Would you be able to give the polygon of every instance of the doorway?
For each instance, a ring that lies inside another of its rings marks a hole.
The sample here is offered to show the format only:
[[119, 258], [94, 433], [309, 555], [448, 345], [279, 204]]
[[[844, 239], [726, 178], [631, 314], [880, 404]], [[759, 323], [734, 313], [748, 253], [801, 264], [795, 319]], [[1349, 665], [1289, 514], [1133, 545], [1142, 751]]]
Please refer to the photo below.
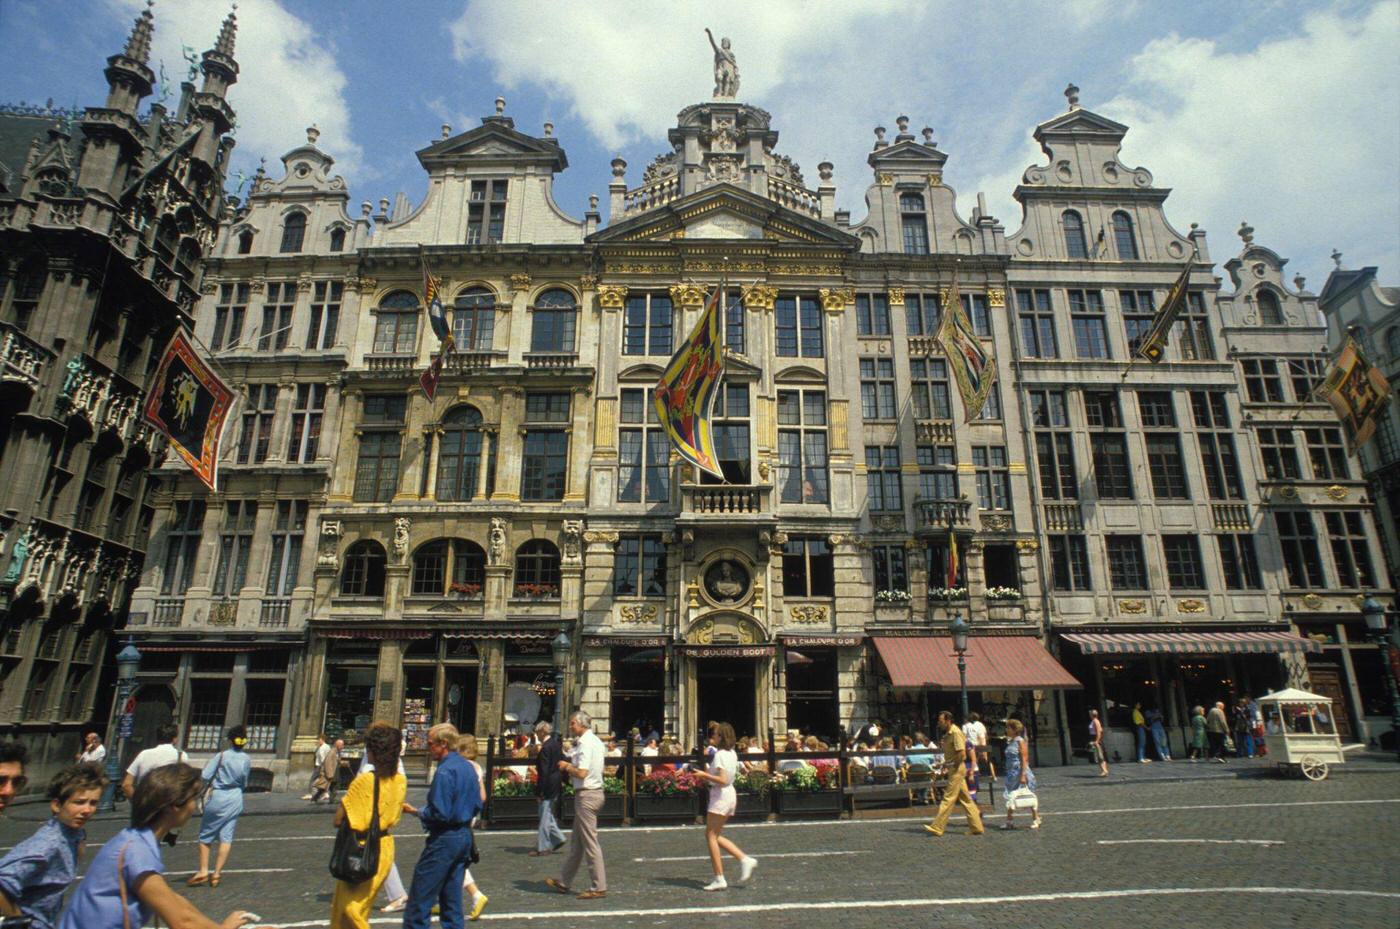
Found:
[[148, 684], [139, 687], [135, 693], [136, 704], [131, 737], [126, 741], [125, 756], [120, 761], [123, 772], [136, 753], [158, 745], [157, 731], [161, 726], [173, 722], [175, 718], [175, 697], [169, 686], [162, 684]]
[[730, 658], [696, 659], [697, 702], [696, 733], [694, 737], [697, 741], [703, 737], [706, 724], [711, 720], [730, 722], [738, 736], [754, 735], [756, 722], [757, 664], [755, 659]]
[[448, 665], [445, 669], [444, 681], [446, 689], [445, 699], [446, 705], [446, 718], [462, 733], [476, 733], [479, 671], [477, 665], [465, 666], [456, 666]]
[[1340, 666], [1309, 662], [1308, 670], [1312, 692], [1332, 699], [1332, 713], [1339, 737], [1346, 743], [1354, 740], [1354, 729]]

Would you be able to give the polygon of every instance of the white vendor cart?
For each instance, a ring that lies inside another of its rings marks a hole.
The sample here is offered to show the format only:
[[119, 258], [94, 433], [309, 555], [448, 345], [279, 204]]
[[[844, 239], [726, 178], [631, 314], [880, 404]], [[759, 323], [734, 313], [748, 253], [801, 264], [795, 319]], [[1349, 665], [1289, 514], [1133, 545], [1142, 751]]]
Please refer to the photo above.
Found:
[[1295, 772], [1310, 780], [1317, 781], [1327, 777], [1330, 765], [1343, 763], [1345, 759], [1335, 724], [1330, 698], [1298, 689], [1287, 689], [1267, 695], [1257, 701], [1265, 721], [1266, 741], [1270, 754], [1277, 758], [1281, 769]]

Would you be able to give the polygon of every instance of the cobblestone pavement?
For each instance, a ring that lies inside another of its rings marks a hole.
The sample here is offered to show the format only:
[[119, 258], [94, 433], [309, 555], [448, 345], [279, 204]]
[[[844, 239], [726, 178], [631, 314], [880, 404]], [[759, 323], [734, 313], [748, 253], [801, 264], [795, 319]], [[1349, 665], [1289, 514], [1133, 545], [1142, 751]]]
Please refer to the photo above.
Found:
[[[1164, 780], [1161, 773], [1128, 785], [1066, 777], [1047, 777], [1041, 793], [1046, 826], [968, 837], [959, 818], [944, 837], [932, 838], [914, 817], [732, 826], [727, 834], [761, 861], [753, 885], [712, 895], [698, 889], [709, 877], [702, 830], [696, 826], [615, 828], [602, 831], [610, 888], [607, 898], [584, 903], [547, 892], [540, 881], [557, 873], [560, 858], [529, 859], [534, 835], [521, 832], [481, 832], [482, 861], [474, 873], [491, 899], [482, 923], [520, 927], [563, 918], [569, 926], [669, 926], [692, 921], [720, 927], [887, 929], [976, 926], [1055, 927], [1384, 927], [1400, 926], [1400, 887], [1393, 878], [1400, 861], [1400, 769], [1393, 762], [1359, 766], [1316, 784], [1264, 775], [1221, 778], [1212, 770], [1190, 773], [1191, 781]], [[236, 906], [254, 909], [274, 926], [324, 927], [332, 884], [325, 868], [333, 834], [326, 809], [312, 815], [249, 815], [241, 821], [229, 869], [220, 888], [182, 890], [208, 914], [219, 917]], [[8, 846], [32, 829], [40, 810], [22, 806], [0, 826], [0, 845]], [[406, 821], [399, 831], [399, 864], [407, 881], [423, 840]], [[193, 843], [183, 842], [164, 857], [177, 882], [195, 865]], [[121, 825], [110, 817], [89, 827], [93, 840], [102, 841]], [[398, 914], [376, 914], [375, 925], [400, 926]]]

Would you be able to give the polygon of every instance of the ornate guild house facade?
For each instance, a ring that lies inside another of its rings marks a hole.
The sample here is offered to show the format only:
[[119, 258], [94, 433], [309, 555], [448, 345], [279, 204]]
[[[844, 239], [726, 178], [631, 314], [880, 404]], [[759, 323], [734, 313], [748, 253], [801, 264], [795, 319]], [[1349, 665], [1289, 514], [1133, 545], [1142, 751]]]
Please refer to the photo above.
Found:
[[[159, 469], [150, 552], [130, 609], [139, 647], [165, 663], [141, 673], [198, 750], [213, 749], [220, 726], [247, 720], [263, 765], [276, 773], [307, 762], [319, 732], [353, 737], [375, 718], [402, 723], [417, 767], [428, 722], [446, 719], [484, 736], [552, 717], [555, 700], [588, 710], [607, 732], [653, 727], [691, 742], [708, 719], [730, 719], [742, 735], [796, 729], [827, 736], [874, 717], [915, 729], [959, 697], [948, 627], [957, 616], [971, 622], [967, 687], [989, 720], [1022, 715], [1046, 764], [1076, 750], [1089, 705], [1121, 727], [1134, 700], [1162, 707], [1179, 743], [1191, 705], [1306, 681], [1319, 652], [1306, 624], [1356, 613], [1358, 595], [1385, 588], [1369, 499], [1326, 406], [1310, 401], [1327, 340], [1313, 295], [1282, 280], [1283, 260], [1242, 230], [1243, 247], [1215, 278], [1203, 231], [1172, 228], [1150, 172], [1118, 161], [1125, 127], [1081, 108], [1071, 93], [1069, 110], [1035, 127], [1047, 163], [1029, 168], [1016, 192], [1025, 216], [1013, 234], [979, 205], [960, 216], [932, 130], [877, 129], [861, 220], [837, 208], [832, 165], [819, 164], [815, 182], [782, 153], [768, 112], [725, 96], [684, 109], [637, 183], [615, 158], [605, 226], [595, 196], [581, 220], [564, 213], [551, 191], [568, 158], [548, 123], [539, 136], [518, 129], [501, 99], [477, 129], [443, 136], [417, 153], [429, 181], [425, 200], [355, 204], [313, 128], [223, 221], [206, 261], [194, 332], [243, 396], [214, 495], [169, 461]], [[680, 464], [655, 416], [651, 387], [722, 283], [725, 367], [712, 418], [722, 481]], [[953, 293], [996, 363], [997, 386], [971, 423], [934, 333]], [[1160, 364], [1130, 363], [1131, 353], [1194, 250], [1189, 299]], [[438, 276], [456, 343], [431, 402], [418, 381], [438, 347], [423, 306], [425, 267]], [[550, 641], [565, 630], [574, 648], [560, 695], [555, 689]], [[1353, 732], [1372, 723], [1349, 701]]]

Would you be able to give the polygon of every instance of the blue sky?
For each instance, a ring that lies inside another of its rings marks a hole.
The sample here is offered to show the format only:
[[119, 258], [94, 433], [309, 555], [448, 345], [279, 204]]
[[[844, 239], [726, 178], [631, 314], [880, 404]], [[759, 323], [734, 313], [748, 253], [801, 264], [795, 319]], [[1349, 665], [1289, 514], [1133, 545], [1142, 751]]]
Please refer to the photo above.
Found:
[[[619, 153], [629, 162], [628, 182], [635, 185], [682, 107], [711, 95], [711, 56], [702, 28], [731, 37], [741, 69], [741, 99], [772, 112], [780, 146], [813, 180], [821, 160], [833, 161], [840, 203], [862, 218], [873, 129], [908, 114], [914, 131], [928, 124], [950, 159], [945, 175], [966, 217], [980, 189], [1010, 232], [1021, 224], [1011, 192], [1026, 167], [1042, 160], [1030, 134], [1037, 123], [1064, 111], [1064, 85], [1078, 83], [1084, 106], [1130, 125], [1121, 160], [1151, 169], [1158, 185], [1173, 188], [1167, 217], [1179, 230], [1200, 222], [1218, 264], [1237, 252], [1241, 219], [1319, 290], [1338, 247], [1348, 267], [1378, 264], [1383, 282], [1400, 281], [1400, 2], [1161, 4], [1120, 0], [963, 4], [901, 0], [709, 0], [703, 3], [422, 0], [244, 0], [239, 4], [241, 80], [230, 95], [240, 121], [235, 167], [248, 172], [301, 143], [311, 122], [349, 184], [353, 205], [404, 191], [416, 204], [427, 185], [413, 152], [438, 138], [444, 121], [458, 132], [474, 127], [500, 93], [519, 129], [538, 134], [549, 119], [572, 164], [556, 183], [556, 199], [567, 212], [581, 216], [590, 192], [606, 196], [610, 158]], [[0, 101], [98, 104], [104, 95], [103, 59], [119, 49], [141, 0], [0, 0]], [[173, 83], [184, 73], [180, 45], [209, 48], [228, 5], [214, 0], [159, 0], [155, 49]]]

